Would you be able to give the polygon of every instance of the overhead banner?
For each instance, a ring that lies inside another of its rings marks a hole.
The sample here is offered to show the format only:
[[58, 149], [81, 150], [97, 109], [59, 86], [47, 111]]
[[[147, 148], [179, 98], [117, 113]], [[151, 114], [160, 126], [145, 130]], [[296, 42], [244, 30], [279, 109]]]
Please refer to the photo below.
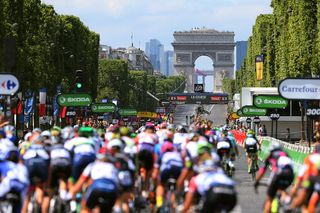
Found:
[[263, 63], [264, 59], [262, 53], [261, 55], [257, 55], [255, 58], [256, 72], [256, 80], [258, 81], [263, 80]]
[[254, 100], [253, 102], [254, 106], [258, 107], [259, 108], [270, 108], [274, 109], [279, 108], [283, 108], [287, 107], [288, 103], [288, 100], [283, 98], [279, 96], [268, 96], [260, 95], [258, 96], [254, 96]]
[[137, 117], [148, 118], [157, 118], [157, 113], [151, 112], [138, 112], [137, 115]]
[[265, 116], [267, 112], [267, 110], [266, 109], [258, 108], [254, 106], [245, 106], [241, 108], [241, 110], [243, 114], [243, 116], [247, 117], [264, 116]]
[[295, 100], [319, 100], [320, 98], [320, 79], [313, 79], [293, 78], [287, 78], [283, 80], [279, 83], [278, 89], [279, 93], [283, 98]]
[[112, 103], [96, 103], [91, 105], [91, 111], [94, 113], [110, 113], [115, 111], [115, 105]]
[[120, 115], [123, 116], [137, 116], [137, 110], [135, 109], [120, 109], [119, 112]]
[[61, 106], [90, 106], [91, 102], [92, 104], [92, 99], [90, 95], [88, 94], [59, 94], [57, 97], [57, 103]]
[[168, 99], [171, 103], [178, 104], [227, 104], [228, 102], [228, 94], [224, 93], [170, 93], [172, 94], [168, 94]]

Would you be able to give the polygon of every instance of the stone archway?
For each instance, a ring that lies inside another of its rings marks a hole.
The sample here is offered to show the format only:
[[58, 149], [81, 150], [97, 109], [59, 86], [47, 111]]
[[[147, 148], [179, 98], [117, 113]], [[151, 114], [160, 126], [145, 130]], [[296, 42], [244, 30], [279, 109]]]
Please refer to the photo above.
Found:
[[195, 82], [194, 65], [196, 59], [201, 56], [207, 56], [211, 58], [214, 63], [214, 92], [222, 92], [222, 82], [223, 78], [234, 78], [234, 32], [219, 32], [213, 29], [200, 28], [195, 28], [190, 31], [176, 32], [173, 34], [174, 38], [174, 42], [172, 43], [174, 50], [174, 66], [176, 75], [185, 75], [186, 79], [186, 92], [193, 92], [193, 86]]

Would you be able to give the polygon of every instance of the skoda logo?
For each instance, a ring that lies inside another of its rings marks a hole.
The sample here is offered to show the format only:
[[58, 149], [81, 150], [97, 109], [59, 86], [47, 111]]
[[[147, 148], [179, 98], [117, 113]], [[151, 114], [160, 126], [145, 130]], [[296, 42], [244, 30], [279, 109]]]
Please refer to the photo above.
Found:
[[92, 106], [92, 110], [96, 110], [97, 108], [97, 106]]
[[59, 99], [60, 103], [65, 103], [66, 102], [66, 98], [64, 97], [60, 97]]
[[255, 100], [256, 104], [260, 105], [258, 104], [261, 104], [263, 102], [261, 98], [256, 98], [256, 102]]
[[243, 111], [243, 112], [247, 113], [248, 112], [248, 108], [244, 108]]

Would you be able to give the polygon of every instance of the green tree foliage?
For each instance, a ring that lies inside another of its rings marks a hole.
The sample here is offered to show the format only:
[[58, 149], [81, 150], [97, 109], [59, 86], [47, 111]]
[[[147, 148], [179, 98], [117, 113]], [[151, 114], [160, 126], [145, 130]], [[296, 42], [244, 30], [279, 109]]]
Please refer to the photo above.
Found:
[[129, 76], [128, 69], [128, 65], [126, 61], [120, 60], [100, 60], [99, 65], [99, 74], [97, 87], [98, 91], [97, 99], [100, 100], [106, 97], [110, 99], [115, 98], [119, 100], [121, 105], [128, 105], [128, 80]]
[[233, 94], [234, 94], [236, 89], [236, 85], [235, 84], [236, 80], [234, 79], [224, 78], [226, 79], [223, 79], [222, 83], [223, 91], [229, 94], [229, 99], [232, 100]]
[[[319, 34], [320, 0], [290, 0], [286, 1], [276, 0], [272, 0], [271, 5], [273, 8], [273, 14], [259, 15], [253, 28], [251, 36], [248, 41], [248, 45], [247, 56], [240, 70], [237, 71], [236, 78], [236, 91], [239, 92], [241, 87], [260, 86], [277, 86], [279, 81], [287, 77], [305, 77], [320, 73], [319, 53], [320, 45]], [[261, 82], [256, 81], [255, 64], [255, 56], [259, 54], [264, 54], [264, 78]]]
[[[77, 17], [71, 16], [58, 15], [52, 6], [42, 4], [40, 0], [18, 0], [14, 1], [8, 0], [0, 0], [0, 70], [14, 73], [20, 80], [21, 90], [31, 89], [36, 90], [42, 87], [48, 88], [49, 94], [53, 95], [57, 85], [62, 84], [64, 91], [72, 92], [74, 88], [74, 78], [75, 70], [79, 69], [83, 70], [85, 77], [85, 91], [89, 92], [95, 96], [97, 91], [98, 67], [98, 59], [99, 35], [89, 30]], [[3, 40], [4, 42], [5, 38], [12, 38], [16, 41], [17, 53], [17, 59], [15, 65], [8, 70], [5, 61]]]

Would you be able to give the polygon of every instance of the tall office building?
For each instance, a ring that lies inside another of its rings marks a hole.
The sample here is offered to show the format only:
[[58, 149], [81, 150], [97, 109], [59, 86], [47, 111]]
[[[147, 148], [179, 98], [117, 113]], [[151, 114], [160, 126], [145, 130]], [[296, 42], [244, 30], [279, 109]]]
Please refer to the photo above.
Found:
[[146, 42], [146, 47], [145, 52], [147, 56], [148, 56], [155, 71], [159, 72], [163, 71], [161, 68], [161, 64], [163, 63], [164, 57], [164, 46], [156, 39], [152, 39], [148, 42]]
[[169, 76], [173, 75], [173, 51], [165, 51], [164, 58], [165, 58], [165, 62], [164, 64], [165, 68], [164, 75]]
[[242, 64], [244, 59], [246, 58], [247, 53], [248, 41], [239, 41], [237, 42], [236, 43], [236, 70], [240, 70]]

